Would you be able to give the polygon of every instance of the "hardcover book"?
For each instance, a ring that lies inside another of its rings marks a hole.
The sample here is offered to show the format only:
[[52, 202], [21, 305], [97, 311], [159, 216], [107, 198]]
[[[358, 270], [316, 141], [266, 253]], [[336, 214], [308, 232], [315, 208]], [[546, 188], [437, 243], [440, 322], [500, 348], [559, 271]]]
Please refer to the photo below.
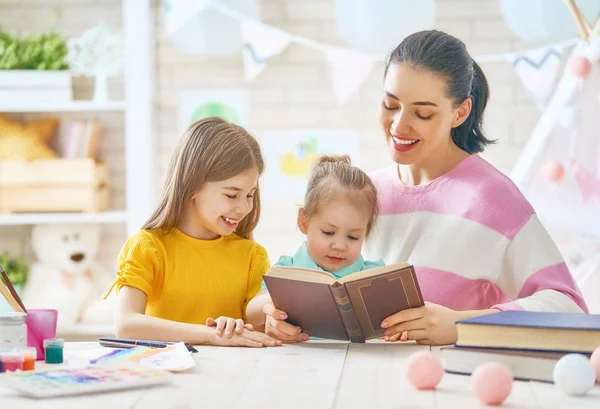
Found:
[[263, 278], [275, 306], [288, 314], [287, 322], [301, 327], [303, 332], [315, 337], [343, 340], [360, 343], [366, 340], [383, 336], [385, 331], [381, 324], [385, 318], [399, 311], [424, 305], [423, 299], [413, 266], [407, 263], [379, 267], [351, 274], [337, 281], [331, 273], [319, 270], [297, 267], [273, 266]]
[[520, 349], [548, 351], [561, 351], [591, 353], [600, 343], [600, 315], [569, 313], [535, 312], [526, 311], [507, 311], [472, 318], [456, 322], [458, 334], [456, 346]]
[[441, 348], [445, 371], [449, 373], [454, 373], [467, 375], [471, 375], [473, 371], [481, 365], [488, 362], [498, 362], [506, 366], [511, 372], [515, 379], [524, 380], [530, 380], [546, 382], [553, 382], [553, 373], [554, 367], [560, 358], [569, 353], [567, 352], [561, 352], [501, 349], [490, 348], [459, 347], [454, 346]]

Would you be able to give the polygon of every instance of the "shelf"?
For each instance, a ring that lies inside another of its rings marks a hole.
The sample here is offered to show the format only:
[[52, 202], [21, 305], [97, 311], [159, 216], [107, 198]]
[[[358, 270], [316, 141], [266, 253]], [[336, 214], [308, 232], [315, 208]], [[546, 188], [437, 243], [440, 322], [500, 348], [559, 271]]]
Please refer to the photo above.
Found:
[[110, 212], [90, 213], [26, 213], [4, 214], [0, 214], [0, 225], [19, 225], [42, 224], [75, 223], [119, 223], [127, 221], [127, 213], [123, 211], [108, 211]]
[[12, 104], [7, 101], [0, 102], [0, 112], [13, 112], [17, 113], [28, 112], [73, 112], [96, 111], [120, 111], [125, 110], [126, 105], [124, 101], [109, 101], [102, 103], [96, 102], [92, 100], [75, 100], [77, 101], [72, 101], [53, 103], [44, 102], [36, 103], [22, 103]]

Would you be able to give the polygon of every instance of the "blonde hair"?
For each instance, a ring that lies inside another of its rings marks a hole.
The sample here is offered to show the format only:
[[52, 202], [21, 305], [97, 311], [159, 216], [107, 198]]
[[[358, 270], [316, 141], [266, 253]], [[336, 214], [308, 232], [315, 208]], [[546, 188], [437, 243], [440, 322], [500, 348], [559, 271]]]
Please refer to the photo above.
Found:
[[[367, 235], [369, 234], [375, 222], [379, 212], [379, 205], [376, 189], [372, 181], [366, 173], [357, 167], [352, 165], [350, 157], [346, 155], [323, 155], [315, 160], [307, 187], [304, 206], [301, 210], [304, 214], [307, 220], [316, 214], [321, 206], [340, 193], [345, 194], [354, 202], [363, 202], [372, 210], [367, 226]], [[359, 190], [361, 194], [357, 194]]]
[[[166, 180], [159, 203], [153, 214], [144, 225], [142, 229], [172, 229], [178, 225], [186, 204], [204, 183], [226, 180], [254, 167], [258, 168], [260, 176], [264, 169], [264, 163], [258, 142], [242, 127], [217, 117], [209, 117], [193, 123], [186, 129], [172, 156]], [[249, 239], [260, 218], [260, 195], [258, 185], [254, 196], [252, 210], [238, 225], [235, 233], [242, 237]]]

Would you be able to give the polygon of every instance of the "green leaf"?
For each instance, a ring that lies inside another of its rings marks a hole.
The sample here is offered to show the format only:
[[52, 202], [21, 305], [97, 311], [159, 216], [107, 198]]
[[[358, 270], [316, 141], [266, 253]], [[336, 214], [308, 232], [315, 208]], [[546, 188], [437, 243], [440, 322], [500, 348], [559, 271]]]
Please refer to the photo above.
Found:
[[69, 68], [66, 59], [68, 52], [68, 47], [65, 38], [54, 32], [26, 38], [16, 38], [9, 33], [0, 29], [0, 70], [28, 69], [35, 70], [64, 70]]
[[29, 265], [22, 256], [18, 257], [12, 257], [9, 253], [5, 252], [0, 255], [0, 264], [4, 269], [9, 279], [13, 285], [25, 285], [28, 279], [30, 270], [30, 266]]

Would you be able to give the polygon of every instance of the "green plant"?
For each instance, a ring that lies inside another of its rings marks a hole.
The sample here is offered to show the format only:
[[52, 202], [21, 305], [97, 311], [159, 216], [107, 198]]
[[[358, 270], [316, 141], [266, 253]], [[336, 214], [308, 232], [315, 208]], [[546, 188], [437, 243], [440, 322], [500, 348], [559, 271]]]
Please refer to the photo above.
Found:
[[18, 38], [5, 31], [0, 30], [0, 70], [60, 70], [69, 69], [66, 60], [68, 49], [66, 41], [63, 37], [56, 33], [51, 33], [25, 38]]
[[29, 275], [30, 267], [25, 261], [23, 257], [12, 257], [9, 253], [5, 252], [0, 255], [0, 263], [6, 272], [8, 277], [13, 285], [19, 285], [24, 286], [26, 283]]

